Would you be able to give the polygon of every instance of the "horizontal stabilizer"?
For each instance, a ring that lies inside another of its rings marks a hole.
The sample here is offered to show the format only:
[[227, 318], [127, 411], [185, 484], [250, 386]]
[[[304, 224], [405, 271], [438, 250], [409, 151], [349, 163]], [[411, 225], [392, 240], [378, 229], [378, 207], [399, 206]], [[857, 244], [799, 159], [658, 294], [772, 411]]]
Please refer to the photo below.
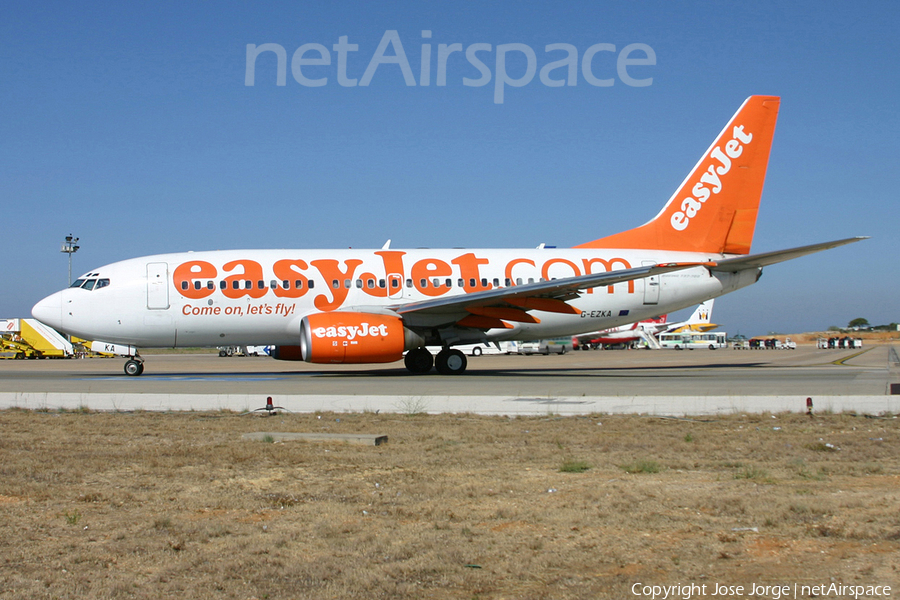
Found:
[[821, 251], [868, 239], [868, 236], [858, 236], [856, 237], [810, 245], [796, 248], [745, 256], [717, 261], [716, 266], [710, 267], [712, 271], [734, 272], [751, 268], [759, 268], [778, 263]]

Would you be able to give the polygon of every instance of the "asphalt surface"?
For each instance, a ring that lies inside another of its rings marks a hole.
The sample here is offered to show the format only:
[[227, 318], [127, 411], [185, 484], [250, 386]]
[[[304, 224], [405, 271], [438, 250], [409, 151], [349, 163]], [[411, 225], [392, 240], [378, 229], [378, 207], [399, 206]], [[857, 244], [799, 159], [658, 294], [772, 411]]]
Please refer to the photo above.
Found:
[[301, 362], [280, 362], [267, 357], [219, 357], [213, 354], [145, 354], [145, 372], [137, 378], [123, 375], [124, 358], [17, 360], [0, 360], [0, 391], [9, 393], [323, 395], [566, 397], [656, 396], [876, 396], [890, 394], [891, 383], [900, 383], [900, 367], [891, 362], [890, 346], [873, 346], [861, 350], [819, 350], [808, 346], [793, 350], [620, 350], [573, 352], [563, 355], [510, 356], [504, 355], [469, 357], [468, 371], [462, 376], [410, 375], [400, 362], [383, 365], [314, 365]]

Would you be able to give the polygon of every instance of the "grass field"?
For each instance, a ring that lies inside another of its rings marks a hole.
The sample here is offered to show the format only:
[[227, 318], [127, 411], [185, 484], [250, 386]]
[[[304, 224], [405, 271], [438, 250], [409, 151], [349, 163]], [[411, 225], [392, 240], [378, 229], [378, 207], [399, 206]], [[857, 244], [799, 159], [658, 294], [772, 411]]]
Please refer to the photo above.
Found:
[[[225, 413], [116, 413], [0, 411], [0, 598], [391, 598], [630, 598], [633, 584], [814, 584], [893, 585], [897, 594], [900, 571], [900, 430], [897, 419], [839, 415], [737, 415], [701, 420], [617, 416], [508, 418], [465, 415], [290, 414], [271, 417]], [[377, 447], [323, 442], [253, 442], [240, 439], [247, 432], [317, 432], [387, 434], [389, 443]]]

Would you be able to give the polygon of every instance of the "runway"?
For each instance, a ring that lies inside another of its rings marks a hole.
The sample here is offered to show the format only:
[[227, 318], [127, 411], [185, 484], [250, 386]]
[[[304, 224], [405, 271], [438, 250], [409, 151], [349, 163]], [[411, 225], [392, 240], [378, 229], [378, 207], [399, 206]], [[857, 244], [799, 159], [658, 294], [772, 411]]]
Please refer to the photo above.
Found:
[[535, 414], [640, 413], [682, 415], [741, 411], [774, 412], [805, 410], [806, 397], [811, 397], [818, 410], [894, 413], [900, 409], [900, 395], [890, 396], [891, 384], [900, 382], [900, 370], [888, 345], [841, 351], [802, 347], [795, 350], [591, 351], [545, 356], [470, 356], [468, 370], [463, 376], [409, 375], [400, 362], [383, 365], [315, 365], [299, 362], [279, 362], [266, 357], [219, 357], [213, 354], [146, 354], [144, 375], [130, 378], [122, 373], [123, 359], [0, 361], [0, 408], [123, 410], [250, 410], [263, 406], [271, 395], [275, 404], [296, 411], [471, 412], [493, 414]]

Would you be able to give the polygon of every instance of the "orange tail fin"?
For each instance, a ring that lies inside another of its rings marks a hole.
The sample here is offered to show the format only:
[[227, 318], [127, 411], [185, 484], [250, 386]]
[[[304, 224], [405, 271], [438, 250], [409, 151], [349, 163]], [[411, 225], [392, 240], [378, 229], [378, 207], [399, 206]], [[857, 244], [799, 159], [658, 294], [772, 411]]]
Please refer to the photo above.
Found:
[[770, 96], [751, 96], [742, 105], [661, 211], [654, 219], [639, 227], [577, 246], [581, 248], [607, 248], [654, 249], [735, 254], [749, 254], [781, 98]]

